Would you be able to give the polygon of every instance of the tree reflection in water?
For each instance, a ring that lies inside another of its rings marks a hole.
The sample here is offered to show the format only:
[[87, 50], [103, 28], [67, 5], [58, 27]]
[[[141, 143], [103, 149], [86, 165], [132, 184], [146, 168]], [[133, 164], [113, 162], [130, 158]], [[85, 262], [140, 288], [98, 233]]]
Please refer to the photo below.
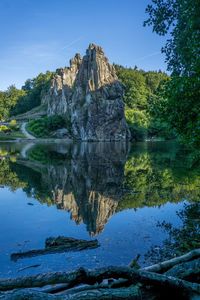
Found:
[[184, 154], [176, 144], [166, 143], [146, 143], [131, 145], [124, 143], [95, 143], [40, 145], [35, 145], [24, 155], [20, 155], [24, 151], [18, 146], [1, 146], [0, 177], [0, 184], [8, 186], [12, 189], [22, 188], [28, 196], [32, 196], [42, 203], [50, 205], [56, 205], [58, 209], [68, 210], [71, 214], [71, 218], [78, 224], [85, 223], [88, 231], [93, 236], [103, 231], [105, 225], [113, 214], [124, 209], [148, 206], [160, 206], [168, 202], [178, 202], [183, 200], [196, 201], [200, 200], [200, 169], [190, 170], [186, 168]]

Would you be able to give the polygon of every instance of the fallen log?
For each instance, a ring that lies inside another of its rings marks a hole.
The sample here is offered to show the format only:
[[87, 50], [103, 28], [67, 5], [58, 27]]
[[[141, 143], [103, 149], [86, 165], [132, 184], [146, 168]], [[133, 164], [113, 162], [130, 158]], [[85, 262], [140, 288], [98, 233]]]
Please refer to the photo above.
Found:
[[128, 299], [137, 300], [141, 299], [138, 288], [134, 286], [132, 286], [128, 288], [106, 289], [101, 289], [87, 290], [76, 293], [72, 295], [55, 295], [47, 294], [33, 290], [16, 290], [9, 292], [4, 293], [0, 293], [0, 300], [26, 300], [24, 299], [36, 300], [83, 300], [110, 299], [116, 300], [121, 299]]
[[14, 290], [12, 291], [2, 293], [1, 291], [0, 296], [0, 300], [23, 300], [27, 299], [34, 300], [61, 300], [61, 297], [43, 293], [44, 292], [40, 292], [33, 290]]
[[87, 290], [73, 294], [74, 295], [65, 295], [71, 297], [68, 299], [83, 300], [94, 300], [98, 299], [102, 300], [107, 299], [126, 299], [139, 300], [141, 299], [139, 291], [140, 290], [136, 287], [138, 286], [131, 286], [127, 288], [106, 289], [100, 288], [101, 289], [97, 288], [92, 290]]
[[141, 270], [135, 270], [128, 267], [110, 267], [97, 269], [90, 271], [86, 269], [81, 268], [76, 271], [67, 273], [68, 272], [58, 272], [42, 274], [31, 276], [24, 277], [13, 279], [0, 280], [0, 290], [5, 291], [14, 289], [18, 288], [41, 287], [47, 285], [62, 283], [69, 283], [68, 289], [69, 288], [82, 284], [88, 284], [92, 285], [96, 283], [101, 283], [103, 280], [112, 278], [115, 279], [123, 278], [128, 280], [133, 283], [140, 282], [147, 285], [151, 285], [160, 287], [171, 288], [184, 292], [189, 293], [195, 293], [200, 295], [200, 284], [190, 282], [170, 276], [145, 271]]
[[24, 252], [20, 252], [11, 254], [11, 259], [12, 261], [16, 261], [19, 259], [28, 258], [40, 255], [54, 254], [59, 253], [73, 251], [80, 251], [88, 249], [92, 249], [96, 248], [100, 246], [97, 239], [88, 241], [79, 239], [77, 239], [64, 237], [60, 237], [54, 238], [50, 238], [46, 239], [45, 244], [45, 248], [43, 249], [31, 250]]
[[50, 247], [67, 246], [72, 247], [70, 246], [75, 246], [79, 247], [82, 246], [86, 246], [92, 241], [88, 241], [80, 239], [71, 238], [62, 236], [57, 236], [59, 237], [50, 237], [45, 240], [45, 246], [46, 248]]
[[[89, 284], [77, 286], [72, 287], [68, 285], [64, 284], [61, 286], [60, 290], [58, 289], [59, 287], [58, 285], [54, 286], [54, 290], [50, 288], [48, 292], [48, 289], [42, 290], [43, 292], [47, 292], [55, 294], [73, 294], [85, 291], [101, 289], [109, 289], [124, 288], [129, 287], [134, 284], [125, 279], [118, 279], [116, 280], [107, 280], [107, 283], [103, 282], [99, 284], [100, 283], [98, 283], [91, 285], [87, 285]], [[141, 284], [136, 285], [139, 286], [141, 286]]]
[[174, 258], [171, 259], [157, 264], [155, 264], [151, 266], [146, 267], [141, 270], [144, 270], [150, 272], [152, 272], [161, 273], [166, 271], [174, 266], [183, 262], [186, 262], [196, 258], [200, 257], [200, 249], [195, 249], [181, 256]]
[[87, 285], [86, 287], [85, 285], [77, 288], [76, 285], [74, 288], [72, 287], [68, 284], [57, 284], [47, 288], [46, 287], [41, 289], [41, 291], [46, 293], [55, 294], [69, 292], [71, 293], [84, 290], [103, 288], [116, 288], [129, 287], [131, 284], [132, 283], [128, 281], [130, 280], [124, 279], [117, 279], [117, 280], [110, 282], [112, 283], [102, 284], [98, 284], [91, 286]]
[[57, 285], [53, 285], [49, 287], [45, 287], [40, 290], [45, 293], [56, 294], [67, 290], [69, 285], [67, 284], [55, 284]]
[[200, 258], [187, 262], [181, 263], [177, 265], [176, 265], [170, 269], [166, 272], [165, 273], [166, 276], [171, 276], [176, 277], [180, 279], [188, 279], [195, 276], [200, 275]]

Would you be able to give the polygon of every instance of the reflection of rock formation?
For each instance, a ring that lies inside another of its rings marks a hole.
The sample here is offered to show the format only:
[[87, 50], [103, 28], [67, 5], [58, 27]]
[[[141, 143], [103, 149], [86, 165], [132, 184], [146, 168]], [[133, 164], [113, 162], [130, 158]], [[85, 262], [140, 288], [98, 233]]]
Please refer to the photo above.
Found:
[[[108, 220], [114, 213], [118, 205], [118, 201], [114, 200], [115, 199], [105, 197], [100, 194], [93, 191], [89, 191], [89, 197], [87, 201], [83, 200], [78, 201], [75, 198], [73, 192], [63, 196], [63, 193], [60, 189], [58, 192], [58, 198], [55, 199], [58, 207], [67, 210], [71, 212], [71, 218], [78, 224], [83, 222], [87, 225], [87, 229], [91, 235], [95, 235], [100, 233], [104, 229], [104, 225], [106, 224]], [[62, 197], [61, 195], [62, 192]]]
[[[47, 186], [52, 196], [54, 202], [58, 208], [67, 210], [71, 212], [71, 218], [78, 224], [84, 221], [90, 234], [93, 235], [100, 233], [103, 229], [108, 220], [114, 213], [117, 207], [119, 201], [122, 195], [122, 185], [124, 170], [124, 166], [127, 156], [128, 147], [126, 143], [83, 143], [79, 145], [75, 145], [70, 149], [71, 146], [66, 146], [66, 153], [69, 157], [70, 152], [70, 158], [61, 163], [52, 163], [45, 166], [46, 171], [42, 170], [42, 179], [43, 185]], [[35, 163], [35, 170], [39, 167], [37, 161], [37, 168], [35, 162], [25, 162], [32, 167]], [[55, 145], [57, 153], [61, 150]], [[65, 151], [62, 146], [62, 155]]]

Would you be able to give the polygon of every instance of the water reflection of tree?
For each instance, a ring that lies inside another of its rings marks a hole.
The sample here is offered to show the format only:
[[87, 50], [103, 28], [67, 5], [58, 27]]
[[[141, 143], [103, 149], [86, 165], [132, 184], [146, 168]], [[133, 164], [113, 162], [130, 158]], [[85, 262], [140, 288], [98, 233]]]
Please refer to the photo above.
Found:
[[[170, 145], [170, 149], [166, 149], [166, 142], [164, 148], [157, 146], [148, 146], [145, 144], [138, 146], [133, 145], [133, 149], [127, 159], [128, 149], [127, 145], [115, 144], [83, 144], [79, 145], [56, 145], [52, 146], [40, 145], [36, 146], [29, 152], [28, 159], [17, 159], [17, 162], [8, 162], [6, 171], [0, 164], [0, 182], [13, 188], [21, 187], [30, 196], [35, 197], [39, 202], [51, 205], [56, 205], [58, 208], [70, 211], [72, 219], [78, 224], [82, 222], [86, 224], [88, 231], [92, 234], [96, 234], [102, 231], [106, 222], [118, 210], [148, 206], [160, 206], [168, 201], [173, 202], [178, 202], [185, 198], [195, 201], [200, 199], [200, 175], [199, 170], [192, 170], [186, 169], [183, 165], [184, 157], [179, 155], [177, 148]], [[13, 176], [14, 173], [16, 178], [12, 180], [7, 180]], [[4, 176], [5, 172], [9, 175]]]
[[178, 152], [172, 151], [152, 151], [146, 150], [141, 153], [134, 151], [125, 164], [125, 170], [124, 185], [126, 189], [123, 199], [119, 205], [119, 209], [130, 208], [135, 208], [139, 207], [161, 205], [167, 202], [178, 202], [184, 199], [196, 201], [200, 199], [200, 169], [193, 170], [186, 168], [184, 157]]
[[177, 212], [177, 215], [180, 219], [182, 224], [178, 227], [173, 226], [170, 222], [158, 222], [157, 226], [162, 229], [167, 233], [168, 237], [163, 243], [161, 247], [153, 246], [150, 251], [146, 255], [146, 261], [150, 261], [152, 264], [152, 261], [156, 263], [163, 260], [177, 256], [181, 255], [189, 251], [200, 247], [200, 206], [198, 202], [197, 203], [185, 204], [183, 208]]
[[[27, 183], [20, 179], [17, 173], [11, 170], [10, 164], [11, 164], [10, 160], [5, 158], [0, 160], [0, 184], [3, 188], [3, 186], [7, 186], [13, 191], [17, 190], [19, 188], [25, 188], [27, 185]], [[11, 160], [13, 160], [12, 157]]]

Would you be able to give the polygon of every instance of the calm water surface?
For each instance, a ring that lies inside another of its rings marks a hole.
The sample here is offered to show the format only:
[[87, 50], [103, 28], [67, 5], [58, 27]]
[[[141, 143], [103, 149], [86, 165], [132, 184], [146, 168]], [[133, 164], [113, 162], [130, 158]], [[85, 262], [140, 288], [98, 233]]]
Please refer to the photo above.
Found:
[[[184, 206], [200, 199], [200, 170], [187, 170], [183, 151], [175, 143], [160, 142], [142, 143], [129, 145], [118, 143], [96, 143], [40, 145], [15, 143], [0, 143], [0, 277], [12, 277], [49, 271], [72, 270], [80, 266], [92, 268], [108, 265], [126, 265], [140, 253], [139, 264], [146, 265], [145, 255], [152, 249], [163, 247], [163, 243], [167, 237], [167, 232], [158, 226], [158, 222], [168, 221], [175, 227], [180, 227], [182, 223], [177, 214]], [[39, 256], [31, 258], [26, 258], [13, 261], [11, 257], [12, 253], [44, 248], [46, 238], [62, 236], [85, 239], [98, 239], [100, 247], [96, 249]], [[38, 266], [27, 269], [21, 269], [33, 265]]]

